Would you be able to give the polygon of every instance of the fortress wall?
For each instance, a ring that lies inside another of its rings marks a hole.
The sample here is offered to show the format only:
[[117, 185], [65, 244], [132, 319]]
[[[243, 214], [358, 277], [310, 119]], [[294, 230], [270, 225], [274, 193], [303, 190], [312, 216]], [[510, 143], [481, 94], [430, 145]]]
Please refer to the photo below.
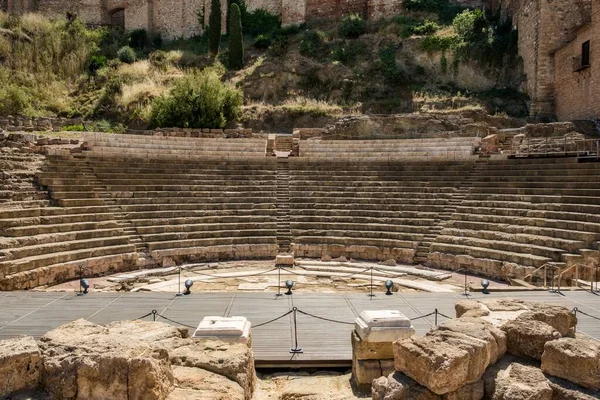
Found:
[[350, 13], [356, 13], [362, 16], [366, 16], [368, 7], [366, 0], [306, 0], [306, 19], [331, 18], [339, 18]]
[[246, 3], [248, 11], [253, 11], [257, 9], [262, 9], [267, 11], [272, 14], [278, 15], [282, 15], [282, 0], [247, 0]]
[[509, 0], [502, 3], [502, 12], [513, 17], [513, 21], [519, 32], [519, 53], [523, 59], [525, 72], [527, 79], [524, 90], [532, 100], [530, 111], [531, 116], [554, 116], [554, 52], [573, 39], [575, 30], [590, 20], [592, 0], [554, 1], [550, 2], [546, 0]]
[[[555, 73], [556, 109], [557, 117], [562, 120], [597, 118], [600, 116], [600, 3], [596, 2], [594, 5], [593, 18], [592, 22], [577, 31], [577, 37], [570, 43], [556, 52], [555, 57]], [[582, 52], [582, 44], [590, 40], [590, 63], [591, 67], [580, 71], [574, 71], [573, 57], [580, 56]]]
[[402, 0], [368, 0], [367, 7], [367, 15], [369, 19], [377, 19], [385, 17], [391, 15], [400, 14], [403, 9], [402, 3], [403, 4]]

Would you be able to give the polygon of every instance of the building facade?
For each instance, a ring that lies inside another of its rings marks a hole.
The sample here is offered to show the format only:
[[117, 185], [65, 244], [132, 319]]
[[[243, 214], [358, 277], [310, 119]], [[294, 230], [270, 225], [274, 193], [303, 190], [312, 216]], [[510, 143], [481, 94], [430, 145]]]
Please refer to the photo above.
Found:
[[[503, 14], [511, 16], [519, 34], [519, 53], [522, 58], [527, 79], [521, 90], [531, 98], [530, 113], [531, 117], [541, 117], [565, 119], [600, 117], [598, 98], [591, 94], [593, 87], [592, 73], [597, 73], [598, 67], [591, 66], [578, 71], [573, 71], [573, 58], [581, 54], [581, 45], [595, 33], [596, 38], [600, 38], [598, 28], [598, 13], [600, 0], [504, 0], [501, 4]], [[591, 49], [598, 54], [598, 43], [594, 44], [590, 39]], [[595, 14], [592, 22], [592, 7]], [[573, 108], [582, 109], [576, 113]], [[581, 91], [576, 88], [581, 88], [588, 92]]]

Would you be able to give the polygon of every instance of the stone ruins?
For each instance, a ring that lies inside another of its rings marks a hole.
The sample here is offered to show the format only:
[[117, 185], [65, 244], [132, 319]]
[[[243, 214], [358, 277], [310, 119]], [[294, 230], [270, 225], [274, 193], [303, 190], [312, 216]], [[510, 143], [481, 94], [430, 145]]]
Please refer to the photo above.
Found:
[[[597, 399], [600, 394], [600, 342], [575, 334], [577, 318], [565, 307], [507, 299], [502, 300], [462, 301], [456, 304], [456, 317], [435, 328], [422, 337], [415, 337], [410, 320], [396, 310], [364, 311], [357, 320], [351, 338], [353, 353], [352, 378], [364, 392], [370, 390], [374, 400], [457, 400], [571, 399], [586, 400]], [[257, 386], [251, 343], [222, 342], [220, 335], [229, 336], [229, 331], [215, 330], [208, 336], [190, 338], [188, 330], [157, 322], [121, 321], [102, 326], [79, 319], [48, 332], [37, 341], [27, 336], [0, 341], [0, 396], [5, 397], [21, 393], [34, 398], [44, 393], [52, 398], [119, 399], [251, 399]], [[241, 320], [222, 321], [233, 328]]]

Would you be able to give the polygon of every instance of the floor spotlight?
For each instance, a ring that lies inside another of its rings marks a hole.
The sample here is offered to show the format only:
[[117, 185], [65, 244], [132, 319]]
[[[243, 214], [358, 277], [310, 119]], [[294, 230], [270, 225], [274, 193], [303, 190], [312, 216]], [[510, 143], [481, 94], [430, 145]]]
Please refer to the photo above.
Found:
[[193, 285], [193, 281], [191, 279], [187, 279], [185, 282], [185, 286], [186, 290], [185, 289], [184, 295], [188, 295], [191, 294], [191, 288]]
[[483, 279], [481, 282], [482, 289], [483, 287], [482, 293], [487, 294], [489, 294], [488, 288], [490, 284], [490, 283], [487, 279]]
[[84, 278], [80, 279], [80, 287], [83, 288], [83, 291], [77, 294], [80, 295], [84, 295], [88, 293], [88, 289], [90, 288], [90, 284], [88, 280], [88, 279], [87, 279]]
[[387, 290], [385, 294], [388, 295], [392, 295], [392, 293], [391, 291], [393, 287], [393, 281], [391, 280], [386, 280], [385, 282], [385, 286], [386, 290]]
[[294, 281], [290, 280], [286, 280], [285, 284], [288, 290], [285, 294], [287, 295], [291, 295], [292, 293], [292, 289], [294, 285]]

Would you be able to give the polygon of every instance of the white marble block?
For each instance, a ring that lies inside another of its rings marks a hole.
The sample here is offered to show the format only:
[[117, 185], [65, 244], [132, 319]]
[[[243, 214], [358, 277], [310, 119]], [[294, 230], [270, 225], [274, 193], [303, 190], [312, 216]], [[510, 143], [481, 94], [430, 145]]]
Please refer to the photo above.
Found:
[[217, 338], [229, 343], [242, 343], [247, 344], [250, 338], [251, 324], [246, 317], [235, 316], [233, 317], [207, 316], [199, 324], [192, 337], [205, 339], [208, 338]]
[[359, 317], [355, 321], [355, 329], [360, 338], [364, 341], [369, 342], [392, 342], [401, 339], [406, 339], [411, 337], [415, 334], [415, 330], [410, 320], [403, 314], [399, 311], [395, 310], [368, 310], [360, 313]]

